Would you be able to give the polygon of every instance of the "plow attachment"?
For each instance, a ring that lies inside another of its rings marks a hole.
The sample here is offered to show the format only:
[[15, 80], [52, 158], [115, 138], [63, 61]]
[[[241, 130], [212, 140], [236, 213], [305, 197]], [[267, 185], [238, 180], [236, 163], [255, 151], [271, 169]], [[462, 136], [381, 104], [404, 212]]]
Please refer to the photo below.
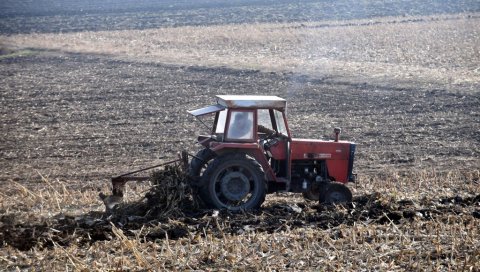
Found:
[[[141, 176], [137, 175], [137, 174], [153, 169], [173, 164], [181, 164], [181, 165], [185, 171], [188, 167], [188, 154], [185, 150], [179, 153], [179, 158], [174, 160], [169, 161], [159, 164], [144, 168], [133, 171], [113, 177], [112, 180], [112, 197], [118, 199], [122, 199], [125, 191], [125, 186], [128, 181], [146, 181], [150, 179], [150, 176]], [[105, 197], [102, 193], [99, 197], [103, 200], [106, 196]]]

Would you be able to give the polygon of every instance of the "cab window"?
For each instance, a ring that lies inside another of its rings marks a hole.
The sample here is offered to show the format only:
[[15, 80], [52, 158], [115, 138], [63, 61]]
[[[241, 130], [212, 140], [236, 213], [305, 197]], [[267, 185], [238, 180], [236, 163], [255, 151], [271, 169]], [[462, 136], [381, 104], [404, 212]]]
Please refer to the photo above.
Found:
[[215, 133], [219, 134], [223, 134], [224, 132], [226, 122], [227, 110], [223, 110], [219, 112], [218, 119], [215, 131]]
[[270, 114], [268, 109], [260, 109], [257, 111], [258, 117], [258, 125], [273, 131], [273, 128], [271, 119]]
[[278, 130], [278, 132], [284, 135], [288, 135], [288, 133], [285, 124], [285, 120], [284, 120], [282, 112], [277, 110], [274, 110], [275, 119], [276, 123], [276, 126]]
[[231, 111], [231, 114], [228, 126], [227, 134], [227, 138], [230, 139], [249, 140], [253, 140], [253, 112], [237, 111]]

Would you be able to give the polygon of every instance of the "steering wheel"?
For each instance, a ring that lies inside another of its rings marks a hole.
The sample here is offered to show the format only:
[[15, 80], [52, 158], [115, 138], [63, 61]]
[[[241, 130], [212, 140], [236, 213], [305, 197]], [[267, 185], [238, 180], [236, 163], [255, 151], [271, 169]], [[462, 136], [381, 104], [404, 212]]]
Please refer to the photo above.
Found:
[[266, 138], [262, 141], [262, 145], [265, 151], [266, 150], [270, 149], [270, 147], [275, 146], [279, 141], [278, 137], [278, 133], [275, 132], [273, 133], [268, 134]]
[[277, 137], [278, 135], [278, 133], [274, 131], [273, 132], [267, 133], [265, 139], [266, 140], [273, 139]]

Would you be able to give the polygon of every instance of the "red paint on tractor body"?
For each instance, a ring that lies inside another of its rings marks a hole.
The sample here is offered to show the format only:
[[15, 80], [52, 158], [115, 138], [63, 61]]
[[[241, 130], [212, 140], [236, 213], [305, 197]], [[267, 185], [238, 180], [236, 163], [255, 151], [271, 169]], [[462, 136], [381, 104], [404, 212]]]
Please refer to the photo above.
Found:
[[350, 155], [350, 149], [351, 143], [339, 141], [339, 142], [310, 139], [292, 139], [291, 148], [291, 161], [300, 160], [310, 160], [317, 159], [325, 160], [329, 171], [329, 176], [335, 180], [335, 181], [344, 183], [348, 182], [348, 167]]

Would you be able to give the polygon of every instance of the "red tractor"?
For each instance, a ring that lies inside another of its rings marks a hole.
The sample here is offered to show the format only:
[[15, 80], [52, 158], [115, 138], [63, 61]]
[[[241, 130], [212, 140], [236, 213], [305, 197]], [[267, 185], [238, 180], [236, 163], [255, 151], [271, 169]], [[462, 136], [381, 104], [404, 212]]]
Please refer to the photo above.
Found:
[[189, 165], [189, 173], [192, 185], [205, 205], [210, 208], [236, 210], [256, 209], [262, 204], [267, 193], [280, 192], [302, 192], [305, 198], [320, 201], [320, 203], [331, 203], [352, 202], [352, 192], [344, 185], [348, 182], [354, 182], [356, 176], [353, 171], [355, 144], [347, 141], [339, 141], [338, 136], [341, 129], [335, 128], [335, 140], [331, 141], [292, 138], [286, 118], [286, 100], [276, 96], [217, 95], [215, 105], [187, 112], [197, 117], [204, 125], [206, 116], [210, 116], [213, 123], [209, 135], [200, 135], [197, 140], [204, 148], [193, 157]]

